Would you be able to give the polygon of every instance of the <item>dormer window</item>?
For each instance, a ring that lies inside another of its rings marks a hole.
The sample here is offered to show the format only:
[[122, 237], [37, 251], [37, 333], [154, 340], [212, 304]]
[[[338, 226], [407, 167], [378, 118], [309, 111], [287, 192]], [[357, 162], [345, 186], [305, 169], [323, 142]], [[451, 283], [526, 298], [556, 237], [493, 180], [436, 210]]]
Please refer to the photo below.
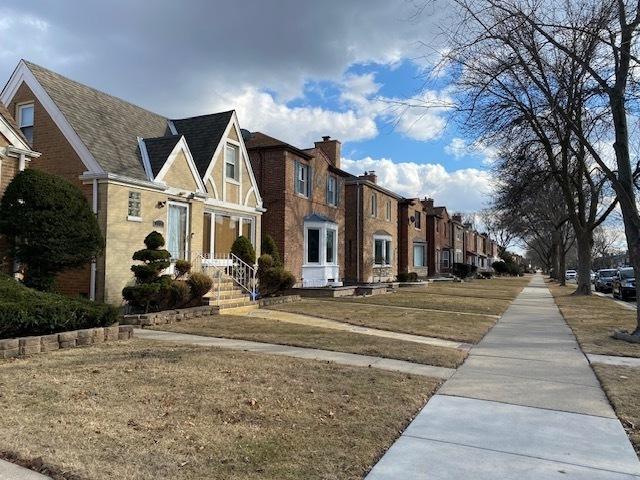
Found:
[[34, 112], [34, 103], [18, 105], [17, 110], [17, 116], [18, 126], [30, 145], [33, 143]]
[[227, 144], [225, 150], [225, 175], [226, 179], [237, 181], [239, 180], [239, 150], [237, 146], [231, 144]]

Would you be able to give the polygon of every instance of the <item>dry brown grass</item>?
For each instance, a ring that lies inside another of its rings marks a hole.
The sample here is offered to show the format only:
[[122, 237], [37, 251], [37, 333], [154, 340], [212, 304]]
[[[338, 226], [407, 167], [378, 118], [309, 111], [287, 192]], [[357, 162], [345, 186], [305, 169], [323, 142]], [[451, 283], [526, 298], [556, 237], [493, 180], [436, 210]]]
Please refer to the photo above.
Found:
[[464, 315], [457, 313], [421, 310], [417, 309], [413, 310], [400, 309], [365, 303], [355, 304], [336, 301], [306, 300], [300, 302], [270, 307], [277, 310], [307, 315], [339, 321], [355, 325], [417, 335], [429, 336], [463, 342], [477, 343], [493, 325], [497, 319], [479, 315]]
[[571, 286], [562, 287], [554, 283], [547, 283], [562, 314], [576, 336], [584, 353], [640, 357], [640, 345], [614, 339], [610, 336], [616, 330], [635, 330], [635, 311], [627, 309], [609, 299], [598, 296], [573, 296], [575, 287]]
[[466, 356], [465, 352], [451, 348], [440, 347], [360, 334], [267, 319], [235, 316], [216, 315], [209, 317], [185, 321], [169, 325], [160, 325], [155, 329], [175, 332], [273, 343], [384, 357], [431, 365], [455, 368], [461, 364]]
[[617, 415], [621, 421], [635, 448], [636, 452], [640, 453], [640, 368], [595, 364], [593, 367]]
[[41, 457], [41, 463], [62, 475], [65, 471], [90, 479], [190, 479], [361, 479], [437, 387], [438, 380], [306, 360], [188, 346], [136, 341], [63, 351], [14, 361], [0, 361], [0, 409], [2, 413], [0, 452], [10, 453], [26, 461]]

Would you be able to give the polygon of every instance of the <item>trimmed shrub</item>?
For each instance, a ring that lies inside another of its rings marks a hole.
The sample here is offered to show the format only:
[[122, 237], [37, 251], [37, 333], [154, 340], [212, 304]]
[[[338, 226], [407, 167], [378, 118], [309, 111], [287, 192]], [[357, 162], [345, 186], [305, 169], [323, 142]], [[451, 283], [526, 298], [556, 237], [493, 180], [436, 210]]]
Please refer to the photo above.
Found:
[[208, 276], [202, 273], [195, 272], [192, 273], [187, 281], [187, 283], [190, 289], [191, 299], [194, 300], [201, 300], [203, 296], [209, 292], [213, 285], [213, 280]]
[[282, 265], [281, 257], [278, 250], [277, 246], [274, 240], [270, 235], [266, 234], [263, 238], [261, 246], [261, 255], [270, 255], [272, 258], [275, 265]]
[[34, 169], [26, 169], [16, 175], [8, 185], [0, 203], [0, 233], [13, 240], [12, 254], [18, 261], [26, 266], [25, 284], [43, 291], [48, 291], [53, 288], [56, 275], [65, 270], [84, 266], [101, 253], [104, 247], [104, 240], [96, 218], [79, 188], [62, 178]]
[[259, 290], [261, 297], [270, 296], [278, 294], [293, 287], [296, 282], [295, 276], [290, 272], [286, 270], [280, 265], [276, 265], [274, 259], [269, 254], [264, 254], [258, 260], [258, 269], [257, 274], [259, 285]]
[[177, 279], [181, 278], [186, 275], [191, 271], [192, 266], [190, 262], [186, 260], [179, 259], [175, 261], [174, 268], [175, 278]]
[[474, 275], [477, 271], [477, 266], [469, 264], [463, 263], [453, 263], [453, 271], [454, 275], [462, 279], [470, 277]]
[[186, 305], [190, 302], [191, 298], [191, 290], [189, 285], [186, 281], [180, 280], [172, 280], [168, 288], [169, 297], [169, 301], [172, 306], [176, 308], [182, 307]]
[[250, 266], [254, 265], [256, 261], [256, 256], [255, 251], [249, 239], [243, 236], [239, 236], [232, 245], [231, 249], [231, 253], [235, 255]]
[[118, 309], [111, 305], [101, 304], [82, 299], [75, 299], [56, 294], [40, 292], [29, 288], [8, 276], [0, 274], [0, 338], [10, 338], [48, 334], [80, 329], [109, 326], [117, 322], [118, 318]]
[[399, 273], [397, 276], [397, 281], [400, 282], [417, 282], [418, 280], [418, 276], [417, 272], [402, 272], [404, 273]]
[[492, 264], [492, 267], [494, 270], [498, 275], [502, 275], [507, 274], [509, 270], [506, 262], [502, 261], [497, 261]]

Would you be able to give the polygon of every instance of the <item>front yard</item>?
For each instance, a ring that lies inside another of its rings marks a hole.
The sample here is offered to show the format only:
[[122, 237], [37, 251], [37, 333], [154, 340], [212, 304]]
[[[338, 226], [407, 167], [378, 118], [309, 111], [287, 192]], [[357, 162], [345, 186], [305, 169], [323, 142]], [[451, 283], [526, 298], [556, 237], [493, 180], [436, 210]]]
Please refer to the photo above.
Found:
[[55, 478], [128, 479], [259, 479], [268, 478], [289, 479], [312, 478], [335, 479], [360, 479], [391, 444], [436, 388], [438, 380], [306, 360], [132, 340], [131, 342], [64, 351], [12, 361], [0, 361], [1, 456], [28, 465], [38, 465]]
[[465, 360], [466, 353], [460, 350], [405, 341], [346, 332], [311, 326], [289, 323], [268, 319], [226, 315], [217, 315], [210, 317], [200, 318], [167, 325], [159, 325], [153, 329], [168, 331], [281, 344], [384, 357], [431, 365], [455, 368]]

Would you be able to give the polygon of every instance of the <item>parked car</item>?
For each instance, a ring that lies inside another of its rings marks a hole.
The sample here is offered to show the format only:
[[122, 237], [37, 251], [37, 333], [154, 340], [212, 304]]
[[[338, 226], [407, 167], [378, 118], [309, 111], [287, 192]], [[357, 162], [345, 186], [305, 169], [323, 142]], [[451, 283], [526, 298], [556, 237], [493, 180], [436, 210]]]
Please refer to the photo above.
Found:
[[577, 276], [577, 272], [574, 270], [567, 270], [565, 274], [565, 279], [570, 280], [575, 280]]
[[595, 280], [596, 276], [595, 272], [591, 271], [590, 272], [590, 279], [591, 283], [595, 283]]
[[612, 293], [614, 298], [624, 299], [636, 296], [636, 286], [634, 272], [633, 268], [629, 267], [618, 269], [617, 274], [612, 283]]
[[612, 289], [612, 285], [613, 281], [617, 274], [617, 269], [601, 269], [596, 272], [595, 278], [595, 291], [599, 292], [609, 293]]

